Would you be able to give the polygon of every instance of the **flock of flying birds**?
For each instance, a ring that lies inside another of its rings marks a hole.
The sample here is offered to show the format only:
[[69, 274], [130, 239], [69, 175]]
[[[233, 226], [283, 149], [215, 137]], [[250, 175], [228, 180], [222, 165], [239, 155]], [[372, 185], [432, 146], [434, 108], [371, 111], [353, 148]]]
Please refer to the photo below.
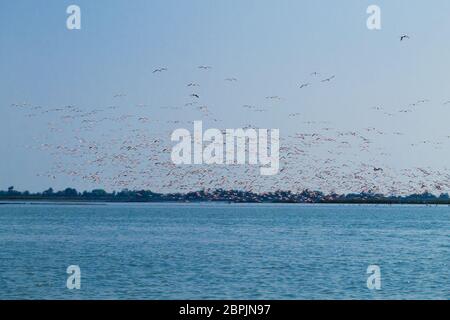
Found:
[[[391, 194], [395, 195], [429, 192], [437, 193], [450, 191], [450, 172], [444, 168], [440, 170], [427, 167], [419, 167], [398, 169], [390, 167], [385, 160], [390, 157], [390, 150], [377, 143], [379, 137], [403, 136], [403, 132], [389, 132], [373, 127], [350, 130], [338, 130], [332, 122], [302, 119], [302, 112], [286, 112], [281, 108], [275, 111], [301, 128], [297, 132], [286, 135], [281, 134], [280, 149], [280, 170], [276, 176], [260, 176], [259, 165], [189, 165], [177, 166], [172, 163], [170, 156], [173, 144], [169, 137], [174, 129], [192, 125], [194, 120], [210, 121], [219, 129], [222, 121], [201, 97], [201, 83], [187, 82], [184, 89], [191, 91], [183, 105], [169, 107], [165, 106], [155, 107], [133, 101], [124, 93], [112, 94], [114, 104], [94, 109], [73, 105], [52, 108], [24, 103], [16, 103], [11, 106], [23, 115], [46, 124], [45, 129], [28, 148], [47, 152], [54, 161], [48, 171], [36, 173], [50, 181], [62, 178], [74, 185], [89, 186], [111, 190], [150, 190], [158, 192], [183, 192], [213, 189], [241, 190], [261, 193], [279, 190], [302, 191], [306, 189], [322, 191], [328, 193], [365, 192]], [[378, 112], [387, 118], [413, 112], [420, 106], [431, 103], [430, 99], [420, 99], [394, 112], [381, 106], [367, 106], [367, 112]], [[329, 86], [339, 79], [333, 74], [323, 75], [317, 71], [308, 73], [310, 81], [297, 84], [302, 93], [314, 84]], [[283, 97], [276, 95], [269, 95], [264, 98], [268, 105], [264, 107], [247, 104], [241, 105], [241, 113], [271, 112], [271, 102], [282, 103]], [[182, 110], [191, 112], [191, 118], [164, 119], [157, 109]], [[411, 144], [412, 148], [428, 144], [440, 149], [446, 141], [423, 140]], [[154, 78], [170, 72], [169, 67], [158, 67], [153, 70]], [[214, 67], [201, 64], [195, 72], [214, 73]], [[224, 81], [239, 87], [238, 77], [222, 77]], [[236, 123], [235, 128], [258, 128], [254, 123]], [[401, 42], [410, 39], [408, 35], [401, 35]], [[450, 100], [441, 104], [450, 105]]]

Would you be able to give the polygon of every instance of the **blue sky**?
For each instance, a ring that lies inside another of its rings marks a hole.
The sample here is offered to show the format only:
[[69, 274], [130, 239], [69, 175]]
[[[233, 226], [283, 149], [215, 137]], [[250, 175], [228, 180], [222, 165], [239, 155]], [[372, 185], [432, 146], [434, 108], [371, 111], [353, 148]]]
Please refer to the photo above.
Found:
[[[386, 163], [398, 168], [419, 166], [444, 167], [450, 154], [447, 141], [441, 149], [428, 148], [411, 150], [410, 144], [422, 140], [442, 141], [443, 137], [450, 135], [447, 124], [450, 108], [443, 107], [443, 102], [450, 99], [450, 44], [447, 40], [450, 32], [450, 2], [446, 0], [426, 1], [312, 1], [226, 0], [166, 1], [23, 1], [0, 2], [0, 133], [3, 138], [0, 150], [3, 159], [0, 174], [1, 190], [12, 184], [20, 189], [40, 190], [49, 186], [64, 187], [74, 182], [60, 176], [54, 181], [35, 175], [49, 170], [54, 162], [54, 155], [27, 147], [37, 139], [41, 143], [48, 133], [48, 122], [59, 122], [58, 115], [28, 118], [10, 104], [24, 102], [49, 108], [70, 105], [82, 106], [86, 110], [101, 108], [116, 103], [112, 95], [122, 92], [127, 95], [122, 104], [124, 113], [135, 113], [134, 106], [140, 103], [155, 106], [150, 117], [163, 119], [196, 118], [191, 111], [171, 111], [159, 107], [182, 105], [189, 93], [185, 85], [191, 81], [202, 82], [201, 93], [217, 117], [223, 120], [219, 127], [234, 128], [250, 122], [265, 128], [280, 128], [282, 136], [303, 130], [313, 132], [323, 128], [303, 128], [301, 123], [287, 119], [286, 114], [300, 112], [303, 121], [323, 121], [340, 130], [361, 130], [366, 127], [375, 127], [389, 132], [400, 131], [406, 135], [402, 139], [379, 137], [377, 143], [392, 154]], [[366, 28], [366, 7], [372, 4], [380, 5], [382, 16], [382, 31], [371, 31]], [[71, 4], [79, 5], [82, 13], [82, 30], [69, 31], [66, 27], [66, 7]], [[319, 85], [300, 91], [297, 84], [310, 81], [310, 73], [315, 71], [324, 76], [336, 75], [336, 80], [328, 86]], [[397, 116], [397, 111], [420, 99], [430, 99], [429, 103], [414, 111], [414, 115]], [[244, 104], [263, 105], [270, 110], [261, 114], [246, 114], [241, 111]], [[379, 105], [396, 116], [390, 118], [369, 109]], [[268, 105], [265, 96], [280, 95], [283, 100], [274, 106]], [[240, 81], [233, 87], [224, 85], [222, 79], [235, 76]], [[169, 71], [157, 77], [151, 71], [160, 66], [168, 67]], [[60, 141], [71, 140], [73, 133], [54, 133]], [[196, 69], [200, 65], [214, 66], [210, 73], [200, 73]], [[95, 187], [89, 183], [79, 182], [74, 185], [79, 188]], [[400, 43], [399, 36], [405, 32], [412, 38]], [[103, 132], [113, 129], [112, 125], [104, 125]], [[376, 159], [376, 151], [369, 156]]]

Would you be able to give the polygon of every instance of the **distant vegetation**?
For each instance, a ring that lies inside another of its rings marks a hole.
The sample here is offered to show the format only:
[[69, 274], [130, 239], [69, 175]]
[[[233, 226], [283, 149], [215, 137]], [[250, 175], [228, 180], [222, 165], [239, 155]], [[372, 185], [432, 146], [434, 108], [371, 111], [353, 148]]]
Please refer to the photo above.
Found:
[[324, 203], [391, 204], [450, 204], [450, 198], [448, 194], [442, 194], [438, 196], [428, 193], [418, 194], [414, 194], [407, 196], [386, 196], [381, 194], [365, 193], [340, 195], [336, 194], [332, 194], [326, 195], [321, 192], [305, 190], [299, 193], [295, 193], [288, 191], [279, 191], [267, 193], [256, 193], [233, 190], [204, 190], [195, 192], [181, 193], [155, 193], [149, 190], [131, 191], [126, 189], [119, 192], [114, 192], [110, 193], [100, 189], [89, 191], [79, 192], [75, 189], [71, 188], [67, 188], [62, 191], [55, 191], [51, 188], [45, 191], [38, 193], [31, 193], [27, 191], [20, 192], [15, 190], [14, 187], [9, 187], [7, 191], [0, 191], [0, 201], [58, 201], [91, 202], [222, 202], [245, 203]]

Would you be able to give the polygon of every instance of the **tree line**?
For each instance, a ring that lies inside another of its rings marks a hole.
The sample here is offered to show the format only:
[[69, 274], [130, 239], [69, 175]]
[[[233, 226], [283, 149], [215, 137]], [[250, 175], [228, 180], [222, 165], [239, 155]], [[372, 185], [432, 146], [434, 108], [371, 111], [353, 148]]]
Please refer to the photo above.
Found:
[[319, 191], [315, 191], [305, 190], [297, 193], [290, 191], [278, 191], [262, 193], [255, 193], [246, 191], [217, 189], [215, 190], [202, 190], [194, 192], [180, 193], [156, 193], [149, 190], [130, 190], [126, 189], [119, 191], [108, 192], [102, 189], [96, 189], [89, 191], [80, 192], [73, 188], [68, 188], [58, 191], [50, 188], [42, 192], [16, 191], [12, 185], [5, 191], [0, 191], [0, 201], [17, 201], [21, 200], [28, 201], [70, 201], [93, 202], [222, 202], [245, 203], [331, 203], [404, 204], [450, 204], [450, 198], [448, 193], [437, 195], [426, 192], [419, 194], [413, 194], [405, 196], [389, 196], [381, 194], [369, 193], [331, 194], [325, 194]]

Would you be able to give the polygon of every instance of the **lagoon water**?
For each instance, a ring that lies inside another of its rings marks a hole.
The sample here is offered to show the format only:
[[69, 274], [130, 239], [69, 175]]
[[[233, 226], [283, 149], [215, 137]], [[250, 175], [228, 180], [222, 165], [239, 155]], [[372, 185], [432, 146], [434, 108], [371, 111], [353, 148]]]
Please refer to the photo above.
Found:
[[[450, 298], [450, 207], [341, 205], [161, 204], [106, 204], [102, 205], [0, 204], [0, 299], [446, 299]], [[81, 269], [81, 290], [70, 290], [66, 288], [68, 265], [78, 265]], [[368, 265], [378, 265], [381, 269], [381, 291], [367, 289]]]

